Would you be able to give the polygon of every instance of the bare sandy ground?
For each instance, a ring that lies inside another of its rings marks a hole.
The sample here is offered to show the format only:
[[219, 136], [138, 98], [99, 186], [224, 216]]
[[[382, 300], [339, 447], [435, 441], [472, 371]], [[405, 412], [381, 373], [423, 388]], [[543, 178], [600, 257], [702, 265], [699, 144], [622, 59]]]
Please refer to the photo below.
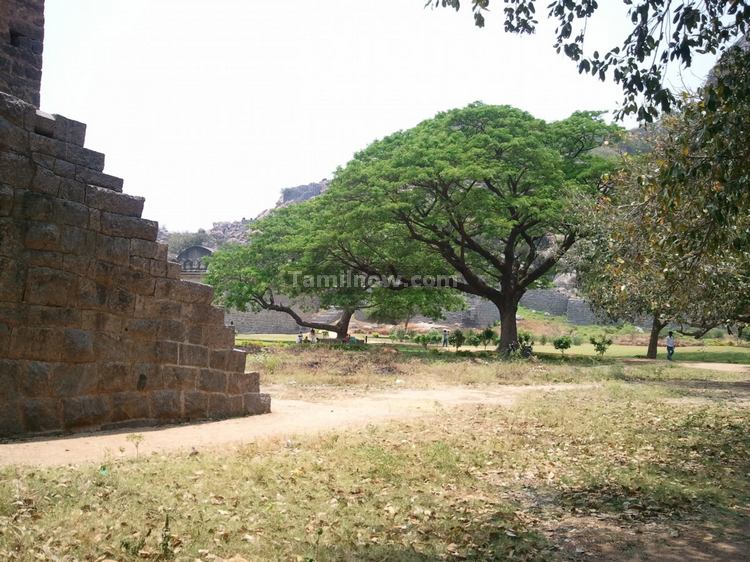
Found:
[[296, 434], [308, 434], [341, 429], [354, 428], [395, 419], [404, 419], [439, 412], [444, 409], [475, 404], [510, 406], [522, 395], [535, 391], [553, 391], [563, 389], [588, 388], [593, 385], [557, 384], [559, 385], [508, 386], [474, 389], [459, 386], [425, 390], [408, 389], [370, 394], [366, 396], [317, 401], [274, 399], [272, 390], [272, 414], [194, 424], [111, 432], [102, 432], [0, 444], [0, 465], [22, 465], [47, 466], [104, 462], [109, 458], [135, 457], [135, 446], [126, 439], [131, 433], [141, 433], [144, 438], [138, 449], [141, 455], [196, 450], [200, 452], [214, 448], [226, 449], [266, 439], [287, 438]]
[[[744, 373], [750, 374], [750, 365], [744, 364], [721, 363], [711, 362], [675, 362], [669, 363], [675, 366], [725, 372]], [[667, 364], [665, 360], [660, 360], [637, 358], [625, 358], [622, 362], [629, 363]]]

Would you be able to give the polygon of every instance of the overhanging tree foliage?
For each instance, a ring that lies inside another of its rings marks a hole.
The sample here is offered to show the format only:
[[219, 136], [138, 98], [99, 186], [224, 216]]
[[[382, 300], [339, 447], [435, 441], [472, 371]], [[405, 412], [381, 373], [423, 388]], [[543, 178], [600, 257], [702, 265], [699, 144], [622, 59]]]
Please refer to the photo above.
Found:
[[[554, 0], [544, 3], [548, 17], [557, 23], [554, 48], [575, 62], [580, 73], [588, 73], [604, 81], [608, 76], [623, 87], [624, 101], [618, 115], [637, 114], [640, 121], [651, 122], [660, 111], [669, 111], [679, 101], [665, 83], [665, 73], [669, 64], [673, 62], [689, 68], [695, 54], [721, 52], [747, 32], [750, 19], [750, 2], [744, 0], [621, 0], [628, 8], [632, 28], [621, 45], [614, 45], [601, 52], [585, 48], [586, 32], [598, 10], [605, 9], [608, 3], [591, 0]], [[502, 0], [505, 32], [521, 34], [533, 34], [538, 26], [536, 0]], [[476, 26], [483, 27], [485, 23], [484, 14], [499, 4], [499, 0], [471, 0]], [[427, 0], [426, 6], [460, 8], [460, 0]]]
[[[713, 70], [705, 86], [692, 96], [687, 96], [683, 111], [670, 120], [667, 130], [669, 136], [663, 144], [663, 163], [658, 181], [660, 188], [658, 195], [664, 218], [670, 225], [671, 243], [680, 247], [681, 254], [709, 253], [729, 247], [738, 251], [750, 245], [750, 224], [747, 219], [750, 214], [750, 42], [743, 41], [725, 54]], [[677, 218], [674, 210], [689, 204], [694, 212], [689, 221]]]
[[452, 288], [461, 292], [486, 298], [497, 306], [501, 317], [500, 349], [505, 352], [517, 346], [516, 314], [519, 300], [528, 289], [546, 276], [575, 241], [579, 227], [574, 211], [581, 202], [596, 199], [602, 186], [600, 173], [609, 167], [603, 159], [590, 153], [618, 130], [602, 122], [598, 114], [580, 112], [563, 121], [549, 124], [515, 108], [474, 103], [463, 109], [444, 112], [410, 130], [394, 134], [369, 146], [337, 173], [328, 192], [319, 199], [324, 210], [329, 253], [349, 267], [371, 275], [389, 275], [397, 280], [393, 288], [426, 286], [434, 274], [453, 275]]

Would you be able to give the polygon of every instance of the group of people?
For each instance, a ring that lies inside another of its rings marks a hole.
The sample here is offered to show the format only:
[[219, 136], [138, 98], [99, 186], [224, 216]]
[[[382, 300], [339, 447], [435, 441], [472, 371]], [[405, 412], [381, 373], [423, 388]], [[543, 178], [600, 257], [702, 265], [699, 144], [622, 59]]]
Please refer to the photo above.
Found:
[[296, 337], [296, 342], [299, 344], [305, 343], [309, 343], [316, 344], [317, 342], [317, 335], [315, 329], [311, 329], [308, 335], [303, 336], [302, 332], [300, 330]]
[[[315, 329], [311, 329], [308, 335], [304, 335], [300, 330], [296, 337], [296, 343], [299, 344], [307, 343], [316, 344], [318, 340], [317, 334]], [[346, 334], [342, 341], [346, 344], [354, 344], [361, 343], [363, 341], [349, 334]], [[367, 343], [367, 336], [365, 336], [364, 343]]]

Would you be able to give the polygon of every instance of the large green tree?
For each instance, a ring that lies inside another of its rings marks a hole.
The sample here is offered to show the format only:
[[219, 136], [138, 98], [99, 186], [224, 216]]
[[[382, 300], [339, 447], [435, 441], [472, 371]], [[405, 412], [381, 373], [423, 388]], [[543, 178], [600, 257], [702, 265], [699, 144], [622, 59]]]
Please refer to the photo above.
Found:
[[[666, 68], [676, 63], [689, 68], [696, 54], [722, 52], [748, 31], [750, 19], [750, 3], [746, 0], [621, 0], [627, 9], [632, 27], [622, 42], [601, 50], [592, 49], [585, 44], [587, 31], [596, 24], [595, 15], [609, 4], [595, 0], [554, 0], [544, 3], [549, 18], [557, 24], [554, 48], [572, 60], [577, 66], [580, 73], [588, 73], [602, 80], [609, 78], [622, 86], [624, 101], [619, 114], [637, 114], [639, 120], [651, 122], [660, 111], [668, 111], [680, 101], [666, 83]], [[502, 0], [505, 32], [530, 35], [535, 32], [538, 24], [537, 16], [539, 3], [535, 0]], [[470, 0], [477, 26], [484, 27], [486, 13], [499, 4], [500, 0]], [[460, 9], [461, 0], [427, 0], [426, 5]], [[723, 83], [723, 77], [718, 77], [719, 84]]]
[[[626, 158], [624, 168], [613, 178], [611, 191], [593, 209], [587, 224], [590, 230], [586, 239], [569, 257], [576, 265], [582, 290], [595, 309], [614, 319], [637, 320], [647, 315], [653, 319], [647, 356], [655, 359], [660, 331], [668, 324], [676, 324], [683, 333], [699, 336], [714, 326], [746, 323], [750, 315], [750, 248], [719, 244], [710, 251], [695, 251], [687, 232], [701, 228], [704, 239], [717, 224], [706, 225], [705, 198], [712, 191], [709, 185], [699, 183], [695, 178], [684, 178], [677, 203], [664, 205], [664, 169], [672, 166], [673, 139], [683, 126], [683, 116], [663, 119], [660, 133], [652, 136], [652, 150], [634, 158]], [[745, 218], [729, 227], [730, 235], [738, 229], [747, 228], [749, 219]]]
[[444, 112], [407, 131], [399, 132], [369, 146], [337, 173], [328, 192], [321, 197], [329, 253], [344, 264], [367, 274], [393, 276], [392, 288], [433, 285], [435, 275], [453, 275], [450, 286], [457, 291], [486, 298], [497, 306], [501, 319], [500, 349], [505, 352], [517, 345], [516, 314], [519, 300], [528, 289], [545, 277], [576, 240], [579, 228], [575, 209], [585, 202], [597, 198], [602, 187], [601, 175], [610, 165], [591, 151], [617, 132], [617, 128], [604, 123], [596, 113], [579, 112], [564, 120], [549, 124], [515, 108], [474, 103], [465, 108]]
[[[249, 243], [228, 245], [217, 251], [209, 260], [208, 282], [216, 288], [217, 298], [222, 304], [241, 310], [265, 310], [283, 313], [292, 317], [299, 326], [335, 332], [340, 340], [347, 335], [352, 317], [359, 310], [366, 310], [375, 315], [390, 314], [407, 306], [415, 312], [439, 319], [443, 310], [459, 308], [462, 304], [455, 296], [427, 288], [417, 287], [395, 293], [347, 268], [327, 251], [319, 220], [319, 199], [276, 210], [254, 224]], [[303, 312], [318, 308], [336, 308], [340, 313], [337, 319], [328, 322], [311, 320]]]

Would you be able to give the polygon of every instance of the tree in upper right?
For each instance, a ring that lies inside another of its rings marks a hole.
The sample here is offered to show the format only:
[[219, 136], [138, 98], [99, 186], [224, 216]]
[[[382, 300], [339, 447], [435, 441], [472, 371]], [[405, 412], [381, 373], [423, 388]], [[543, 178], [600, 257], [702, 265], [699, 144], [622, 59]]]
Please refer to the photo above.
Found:
[[660, 132], [652, 137], [652, 150], [635, 157], [626, 157], [623, 169], [613, 177], [611, 191], [593, 208], [587, 224], [589, 228], [586, 237], [569, 258], [577, 270], [580, 287], [593, 307], [612, 319], [636, 321], [646, 316], [653, 318], [647, 358], [656, 358], [659, 332], [668, 324], [676, 324], [681, 332], [699, 336], [715, 326], [741, 325], [750, 322], [750, 248], [731, 244], [711, 245], [711, 252], [691, 246], [693, 236], [710, 237], [714, 229], [716, 236], [727, 239], [750, 228], [750, 215], [746, 214], [722, 228], [704, 211], [707, 198], [712, 191], [710, 179], [705, 177], [685, 178], [671, 200], [664, 204], [664, 170], [673, 166], [674, 137], [684, 134], [685, 118], [683, 114], [662, 120]]
[[[627, 7], [632, 27], [621, 45], [614, 45], [605, 51], [585, 51], [586, 28], [597, 24], [589, 20], [602, 8], [597, 0], [554, 0], [547, 4], [548, 17], [557, 23], [554, 48], [575, 62], [580, 73], [588, 73], [604, 81], [608, 76], [623, 87], [624, 100], [618, 115], [636, 114], [641, 122], [651, 122], [662, 111], [668, 111], [678, 104], [678, 99], [665, 82], [666, 67], [671, 63], [676, 63], [689, 68], [695, 54], [723, 52], [747, 32], [750, 21], [750, 2], [744, 0], [622, 0]], [[538, 24], [536, 0], [503, 0], [504, 28], [506, 32], [521, 34], [533, 34]], [[485, 23], [484, 15], [490, 8], [491, 0], [471, 0], [476, 26], [483, 27]], [[426, 6], [449, 7], [459, 10], [461, 0], [426, 0]]]

